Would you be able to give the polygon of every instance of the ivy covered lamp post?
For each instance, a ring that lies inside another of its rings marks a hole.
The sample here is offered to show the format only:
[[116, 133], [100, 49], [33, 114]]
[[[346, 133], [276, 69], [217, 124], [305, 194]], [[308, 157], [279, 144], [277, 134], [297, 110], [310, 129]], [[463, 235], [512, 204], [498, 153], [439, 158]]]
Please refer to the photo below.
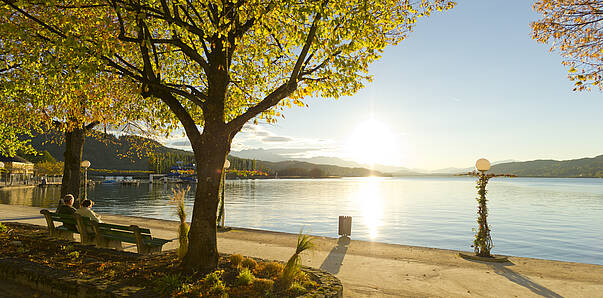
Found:
[[473, 243], [474, 250], [477, 256], [484, 257], [491, 257], [490, 253], [492, 246], [492, 241], [489, 227], [487, 221], [487, 210], [486, 201], [487, 203], [486, 195], [487, 191], [486, 186], [491, 176], [484, 173], [490, 169], [490, 163], [487, 159], [481, 158], [476, 163], [476, 168], [479, 172], [478, 174], [477, 172], [478, 180], [476, 188], [478, 189], [478, 217], [477, 221], [479, 227]]
[[490, 168], [490, 162], [486, 159], [482, 158], [477, 161], [475, 166], [477, 170], [469, 173], [467, 175], [478, 177], [476, 188], [478, 191], [478, 196], [476, 199], [478, 203], [478, 219], [477, 217], [478, 228], [472, 247], [474, 248], [475, 256], [460, 253], [461, 257], [485, 261], [504, 262], [509, 260], [505, 257], [491, 255], [491, 250], [493, 246], [491, 236], [490, 226], [488, 224], [487, 219], [488, 213], [486, 196], [487, 192], [486, 187], [490, 178], [496, 177], [511, 177], [515, 175], [486, 173]]

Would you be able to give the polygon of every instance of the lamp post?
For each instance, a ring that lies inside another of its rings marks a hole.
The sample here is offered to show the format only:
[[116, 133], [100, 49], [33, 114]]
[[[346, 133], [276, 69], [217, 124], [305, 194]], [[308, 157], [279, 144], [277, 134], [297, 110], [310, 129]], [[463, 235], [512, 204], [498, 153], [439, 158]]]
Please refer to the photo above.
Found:
[[84, 195], [84, 199], [87, 199], [87, 170], [91, 165], [90, 161], [86, 160], [85, 160], [81, 162], [81, 167], [83, 167], [85, 171], [85, 178]]
[[478, 204], [478, 217], [477, 221], [479, 225], [477, 235], [476, 233], [473, 247], [476, 254], [481, 257], [491, 257], [490, 251], [492, 247], [492, 241], [489, 227], [487, 223], [486, 188], [488, 181], [492, 176], [484, 174], [490, 169], [490, 162], [486, 159], [482, 158], [477, 161], [475, 166], [479, 173], [477, 173], [478, 180], [476, 188], [477, 188], [479, 197], [477, 198]]
[[224, 196], [225, 190], [224, 192], [225, 186], [225, 170], [229, 168], [230, 167], [230, 163], [228, 159], [226, 159], [224, 163], [222, 177], [222, 184], [221, 182], [222, 188], [221, 197], [219, 214], [219, 218], [221, 222], [221, 228], [225, 229], [225, 208], [224, 204], [225, 204], [224, 200]]
[[2, 169], [4, 169], [4, 163], [2, 162], [0, 162], [0, 180], [4, 175]]

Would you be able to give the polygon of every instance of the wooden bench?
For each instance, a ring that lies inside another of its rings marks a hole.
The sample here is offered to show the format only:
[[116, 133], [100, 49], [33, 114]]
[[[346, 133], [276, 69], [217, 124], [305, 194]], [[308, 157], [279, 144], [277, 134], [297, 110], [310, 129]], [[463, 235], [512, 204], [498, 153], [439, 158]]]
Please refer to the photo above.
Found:
[[146, 254], [154, 252], [160, 252], [163, 245], [171, 241], [166, 239], [154, 238], [151, 235], [150, 229], [146, 228], [141, 228], [136, 225], [127, 226], [90, 221], [94, 230], [94, 234], [97, 235], [96, 240], [97, 246], [106, 247], [115, 245], [111, 243], [119, 243], [123, 242], [136, 244], [138, 253], [142, 254]]
[[[44, 215], [46, 220], [50, 236], [53, 237], [69, 240], [74, 240], [73, 233], [80, 233], [77, 229], [77, 224], [74, 217], [68, 214], [60, 214], [43, 209], [39, 212]], [[64, 224], [61, 226], [55, 227], [55, 222], [60, 222]]]
[[[87, 218], [79, 215], [58, 214], [47, 210], [41, 210], [40, 213], [44, 215], [48, 224], [49, 234], [54, 237], [59, 237], [66, 239], [73, 240], [73, 233], [80, 233], [81, 244], [94, 244], [98, 247], [108, 248], [123, 249], [122, 242], [131, 243], [136, 244], [138, 253], [145, 254], [161, 251], [163, 245], [171, 240], [156, 238], [152, 238], [149, 228], [141, 228], [135, 225], [126, 226], [106, 223], [98, 223]], [[54, 227], [55, 221], [67, 224], [68, 226]], [[69, 225], [75, 225], [77, 230], [70, 229]]]

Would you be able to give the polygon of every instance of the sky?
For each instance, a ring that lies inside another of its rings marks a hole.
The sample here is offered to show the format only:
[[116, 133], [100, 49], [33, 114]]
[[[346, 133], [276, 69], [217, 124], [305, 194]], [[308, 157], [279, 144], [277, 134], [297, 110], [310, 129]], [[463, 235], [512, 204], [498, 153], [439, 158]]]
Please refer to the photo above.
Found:
[[[470, 167], [482, 156], [491, 161], [549, 159], [563, 160], [603, 155], [603, 100], [601, 91], [574, 92], [559, 54], [549, 52], [549, 47], [532, 40], [530, 22], [539, 17], [532, 9], [533, 1], [523, 0], [460, 0], [454, 9], [422, 19], [408, 38], [397, 46], [386, 48], [381, 59], [369, 68], [374, 80], [354, 96], [332, 99], [316, 98], [306, 99], [307, 108], [295, 107], [285, 112], [285, 118], [274, 124], [247, 125], [233, 140], [232, 150], [263, 149], [286, 153], [292, 157], [333, 156], [363, 163], [373, 163], [419, 169], [432, 170], [450, 167]], [[182, 144], [182, 140], [173, 140], [172, 145]]]

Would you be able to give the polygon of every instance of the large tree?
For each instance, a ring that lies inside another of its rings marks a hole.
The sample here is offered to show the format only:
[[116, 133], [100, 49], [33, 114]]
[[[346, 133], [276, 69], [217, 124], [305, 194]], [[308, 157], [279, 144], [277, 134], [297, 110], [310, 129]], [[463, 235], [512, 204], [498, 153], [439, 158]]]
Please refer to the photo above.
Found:
[[569, 67], [569, 79], [576, 82], [574, 90], [589, 90], [594, 86], [602, 90], [603, 68], [603, 1], [597, 0], [538, 0], [533, 6], [536, 11], [541, 14], [541, 18], [531, 24], [533, 31], [533, 38], [542, 43], [551, 43], [550, 51], [559, 51], [565, 58], [563, 64]]
[[[75, 41], [78, 47], [84, 47], [106, 65], [107, 69], [139, 83], [142, 96], [165, 104], [179, 120], [191, 142], [197, 165], [198, 180], [189, 239], [189, 250], [183, 261], [185, 268], [207, 271], [217, 267], [216, 214], [223, 166], [233, 138], [249, 120], [261, 118], [270, 123], [282, 116], [282, 110], [291, 105], [305, 105], [301, 100], [307, 96], [335, 98], [353, 94], [371, 79], [368, 70], [369, 64], [378, 59], [385, 46], [401, 42], [415, 25], [418, 17], [453, 7], [455, 3], [445, 0], [412, 2], [389, 0], [314, 0], [300, 1], [222, 0], [195, 1], [185, 0], [126, 0], [53, 2], [55, 13], [39, 13], [39, 4], [10, 0], [1, 0], [10, 8], [36, 21], [47, 36], [52, 35], [58, 45], [64, 40]], [[78, 29], [75, 33], [67, 26], [87, 26], [107, 15], [111, 18], [105, 23], [116, 31], [113, 37], [100, 40], [93, 35], [80, 34], [90, 29]], [[62, 23], [60, 17], [65, 10], [95, 10], [100, 17], [75, 25]]]
[[[65, 144], [63, 178], [61, 189], [61, 197], [69, 193], [78, 198], [80, 190], [80, 165], [85, 137], [93, 132], [93, 128], [99, 124], [112, 127], [132, 128], [123, 123], [153, 123], [162, 118], [156, 116], [136, 91], [136, 85], [120, 76], [105, 71], [103, 63], [74, 41], [61, 40], [61, 44], [44, 30], [38, 29], [39, 23], [18, 11], [4, 5], [0, 9], [0, 97], [2, 101], [0, 105], [0, 128], [3, 132], [1, 138], [0, 154], [14, 155], [17, 150], [33, 151], [24, 138], [34, 132], [52, 131], [61, 133]], [[85, 22], [94, 11], [69, 10], [69, 14], [62, 15], [62, 21], [68, 23]], [[102, 38], [108, 34], [106, 28], [92, 25], [82, 29], [94, 30], [95, 38]], [[49, 8], [41, 7], [40, 13], [44, 13]]]

